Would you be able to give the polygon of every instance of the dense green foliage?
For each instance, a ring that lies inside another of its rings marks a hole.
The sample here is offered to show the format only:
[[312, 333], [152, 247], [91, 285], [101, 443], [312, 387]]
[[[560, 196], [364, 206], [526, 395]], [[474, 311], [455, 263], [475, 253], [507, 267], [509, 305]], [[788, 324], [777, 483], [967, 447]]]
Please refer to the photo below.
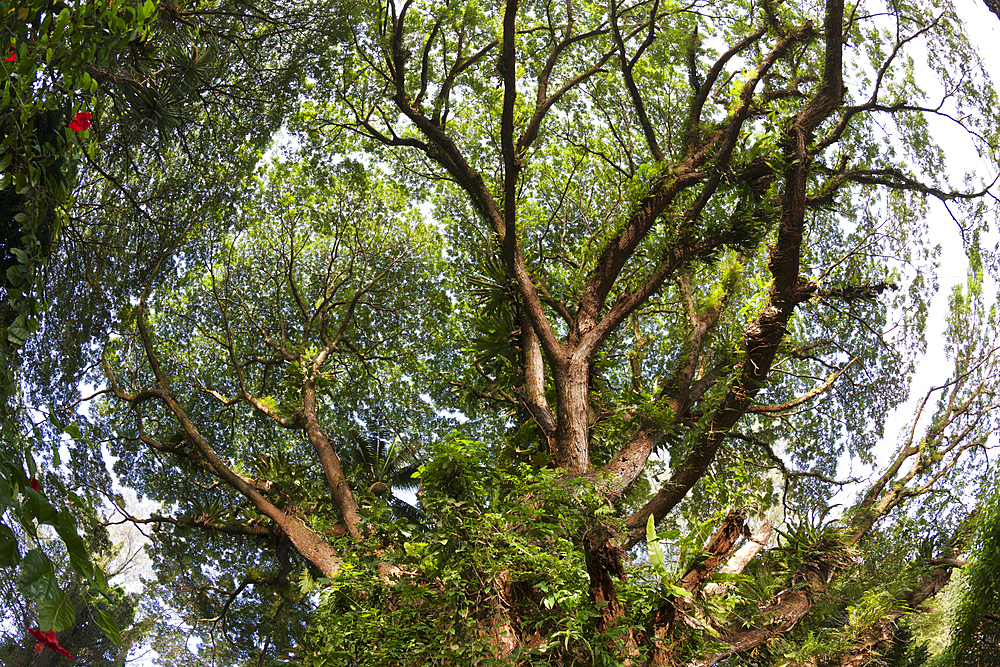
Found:
[[[191, 2], [3, 8], [17, 58], [6, 65], [2, 195], [23, 238], [5, 251], [7, 401], [4, 518], [0, 567], [19, 567], [20, 590], [44, 626], [66, 631], [86, 615], [63, 589], [103, 592], [106, 617], [117, 602], [75, 530], [78, 515], [96, 523], [106, 502], [126, 512], [116, 481], [159, 503], [156, 514], [128, 517], [147, 534], [156, 579], [138, 610], [162, 664], [463, 665], [861, 665], [880, 655], [914, 666], [924, 657], [896, 627], [942, 587], [965, 552], [978, 554], [970, 572], [990, 572], [996, 494], [988, 488], [997, 422], [996, 264], [980, 240], [994, 233], [995, 95], [953, 9], [938, 2], [675, 3], [427, 2]], [[936, 237], [948, 213], [963, 239], [970, 275], [948, 302], [943, 351], [951, 364], [931, 386], [911, 386], [938, 277]], [[934, 139], [944, 120], [982, 160], [961, 173]], [[76, 574], [57, 575], [35, 523], [54, 525]], [[203, 644], [189, 658], [182, 633], [148, 619], [176, 610]], [[900, 433], [886, 432], [886, 419], [913, 392], [915, 413]], [[54, 129], [86, 106], [94, 118], [88, 134]], [[46, 471], [43, 495], [31, 487], [37, 458]], [[963, 610], [993, 603], [973, 595]]]
[[948, 651], [942, 658], [942, 665], [986, 664], [1000, 658], [1000, 651], [997, 646], [1000, 629], [997, 613], [1000, 609], [1000, 584], [996, 574], [1000, 565], [1000, 501], [1000, 492], [994, 487], [986, 489], [979, 505], [975, 532], [969, 548], [970, 561], [964, 570], [961, 597], [954, 611], [954, 627]]

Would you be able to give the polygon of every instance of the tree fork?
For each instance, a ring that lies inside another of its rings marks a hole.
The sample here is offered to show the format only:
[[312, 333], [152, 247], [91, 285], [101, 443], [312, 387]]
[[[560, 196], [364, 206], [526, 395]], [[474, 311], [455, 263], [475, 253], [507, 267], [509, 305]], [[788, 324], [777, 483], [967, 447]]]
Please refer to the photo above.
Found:
[[145, 316], [145, 294], [136, 309], [135, 315], [140, 336], [149, 362], [157, 381], [158, 389], [161, 393], [160, 399], [174, 415], [188, 438], [197, 446], [203, 457], [222, 480], [249, 500], [258, 512], [272, 520], [288, 537], [298, 551], [327, 577], [332, 577], [338, 572], [343, 562], [328, 543], [299, 518], [285, 513], [268, 500], [238, 475], [218, 456], [168, 389], [167, 379], [154, 349]]

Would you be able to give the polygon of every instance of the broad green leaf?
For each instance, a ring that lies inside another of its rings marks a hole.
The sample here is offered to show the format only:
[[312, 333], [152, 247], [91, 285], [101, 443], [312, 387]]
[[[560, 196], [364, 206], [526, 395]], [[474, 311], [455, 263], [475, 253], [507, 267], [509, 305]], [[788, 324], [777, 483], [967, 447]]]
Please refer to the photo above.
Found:
[[664, 582], [664, 585], [668, 594], [677, 597], [686, 597], [691, 594], [683, 588], [672, 583], [668, 582]]
[[68, 551], [73, 568], [84, 577], [92, 578], [94, 567], [82, 538], [79, 536], [75, 520], [67, 510], [59, 512], [56, 528]]
[[72, 602], [65, 592], [61, 592], [54, 600], [39, 600], [36, 604], [39, 620], [38, 619], [39, 629], [46, 631], [50, 630], [58, 632], [71, 628], [75, 624], [76, 616]]
[[16, 500], [11, 486], [6, 479], [0, 476], [0, 511], [8, 508], [16, 507]]
[[18, 545], [16, 537], [11, 528], [4, 524], [0, 523], [0, 567], [7, 568], [16, 566], [21, 559]]
[[650, 515], [647, 521], [646, 530], [648, 551], [651, 565], [662, 577], [668, 574], [666, 566], [663, 548], [656, 534], [654, 522], [654, 517]]
[[[8, 329], [8, 338], [10, 342], [19, 346], [24, 344], [30, 335], [27, 330], [21, 327], [16, 324], [12, 324]], [[8, 277], [10, 277], [12, 272], [19, 271], [20, 267], [10, 267], [8, 270]]]
[[121, 632], [117, 625], [114, 621], [107, 613], [100, 609], [95, 607], [91, 611], [92, 618], [108, 639], [118, 647], [122, 646]]
[[58, 512], [45, 496], [29, 487], [23, 490], [27, 499], [24, 504], [27, 515], [36, 519], [39, 523], [43, 523], [51, 525], [56, 525], [58, 520]]
[[61, 594], [56, 581], [53, 565], [49, 558], [38, 549], [33, 549], [27, 553], [21, 562], [20, 573], [18, 579], [18, 586], [22, 593], [38, 601], [55, 601]]

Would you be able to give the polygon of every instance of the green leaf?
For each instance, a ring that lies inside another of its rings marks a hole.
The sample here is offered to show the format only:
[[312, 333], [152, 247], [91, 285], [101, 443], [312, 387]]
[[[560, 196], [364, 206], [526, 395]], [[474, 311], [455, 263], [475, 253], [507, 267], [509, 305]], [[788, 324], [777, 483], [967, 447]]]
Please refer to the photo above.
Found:
[[683, 588], [672, 583], [664, 582], [664, 585], [666, 589], [668, 594], [677, 597], [686, 597], [691, 594]]
[[37, 473], [37, 466], [30, 452], [25, 451], [24, 455], [26, 464], [27, 464], [28, 474], [29, 477], [36, 477]]
[[0, 566], [5, 568], [14, 567], [20, 562], [21, 558], [16, 537], [11, 528], [4, 524], [0, 523]]
[[120, 630], [114, 621], [109, 615], [99, 608], [93, 607], [91, 613], [93, 620], [101, 629], [109, 640], [117, 647], [121, 647], [122, 643], [121, 634]]
[[18, 586], [22, 593], [38, 601], [55, 601], [61, 596], [55, 577], [54, 568], [49, 558], [38, 549], [33, 549], [27, 553], [21, 563], [21, 569], [18, 579]]
[[72, 18], [72, 11], [67, 7], [62, 10], [57, 18], [55, 30], [57, 34], [64, 28], [67, 26]]
[[52, 525], [56, 525], [58, 518], [58, 512], [54, 506], [40, 493], [30, 488], [25, 488], [23, 493], [27, 496], [27, 500], [24, 504], [25, 509], [29, 517], [34, 517], [38, 522]]
[[667, 571], [663, 548], [657, 537], [654, 525], [654, 518], [651, 514], [647, 521], [646, 531], [647, 537], [647, 545], [649, 553], [650, 562], [654, 569], [662, 576], [667, 576]]
[[57, 598], [53, 600], [39, 600], [36, 606], [39, 618], [39, 629], [43, 631], [51, 630], [57, 632], [71, 628], [75, 624], [76, 616], [72, 602], [65, 592], [60, 592]]
[[[20, 327], [15, 324], [11, 324], [7, 331], [7, 339], [15, 345], [23, 345], [30, 335], [27, 330]], [[9, 278], [13, 270], [21, 268], [12, 266], [7, 271], [7, 277]]]
[[64, 510], [59, 513], [56, 526], [58, 534], [63, 541], [69, 554], [72, 567], [81, 575], [89, 579], [93, 578], [94, 568], [85, 545], [77, 530], [76, 523], [69, 511]]
[[13, 508], [17, 506], [12, 488], [8, 481], [4, 477], [0, 476], [0, 513], [8, 508]]

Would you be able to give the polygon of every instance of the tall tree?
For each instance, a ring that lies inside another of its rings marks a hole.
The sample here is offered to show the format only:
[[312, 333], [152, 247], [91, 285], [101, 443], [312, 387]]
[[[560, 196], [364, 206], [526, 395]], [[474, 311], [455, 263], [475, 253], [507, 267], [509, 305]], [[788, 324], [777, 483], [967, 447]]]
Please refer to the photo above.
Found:
[[[227, 67], [198, 82], [206, 98], [170, 144], [118, 148], [92, 161], [95, 184], [78, 192], [74, 245], [65, 245], [52, 282], [96, 297], [83, 337], [57, 307], [46, 323], [93, 360], [84, 377], [100, 389], [88, 430], [72, 446], [81, 476], [107, 484], [98, 445], [107, 444], [122, 482], [163, 503], [163, 514], [133, 520], [162, 527], [152, 552], [174, 602], [211, 630], [217, 658], [235, 663], [298, 658], [334, 664], [550, 663], [711, 666], [739, 655], [772, 662], [852, 664], [878, 652], [885, 624], [928, 597], [954, 565], [967, 514], [961, 491], [980, 482], [995, 440], [996, 326], [984, 287], [995, 266], [978, 248], [995, 209], [986, 165], [952, 186], [946, 154], [931, 138], [943, 120], [984, 157], [996, 147], [995, 96], [952, 9], [939, 3], [675, 3], [427, 2], [160, 6], [159, 14], [211, 36]], [[905, 399], [937, 275], [926, 220], [931, 210], [951, 213], [971, 258], [970, 281], [951, 298], [947, 350], [955, 370], [927, 393], [890, 456], [878, 450], [887, 413]], [[365, 447], [351, 451], [350, 433], [377, 425], [419, 459], [421, 522], [390, 511], [357, 467]], [[139, 273], [118, 283], [107, 257], [90, 255], [98, 274], [70, 270], [80, 251], [148, 223], [165, 232], [144, 246]], [[279, 154], [252, 175], [258, 147], [280, 124], [287, 133]], [[832, 518], [833, 496], [850, 483], [862, 485], [855, 502]], [[37, 395], [67, 395], [72, 383], [34, 382]], [[837, 479], [838, 470], [875, 467], [868, 481]], [[263, 76], [271, 72], [301, 84], [291, 95]], [[223, 109], [236, 98], [256, 124]], [[49, 356], [41, 338], [30, 353]]]

